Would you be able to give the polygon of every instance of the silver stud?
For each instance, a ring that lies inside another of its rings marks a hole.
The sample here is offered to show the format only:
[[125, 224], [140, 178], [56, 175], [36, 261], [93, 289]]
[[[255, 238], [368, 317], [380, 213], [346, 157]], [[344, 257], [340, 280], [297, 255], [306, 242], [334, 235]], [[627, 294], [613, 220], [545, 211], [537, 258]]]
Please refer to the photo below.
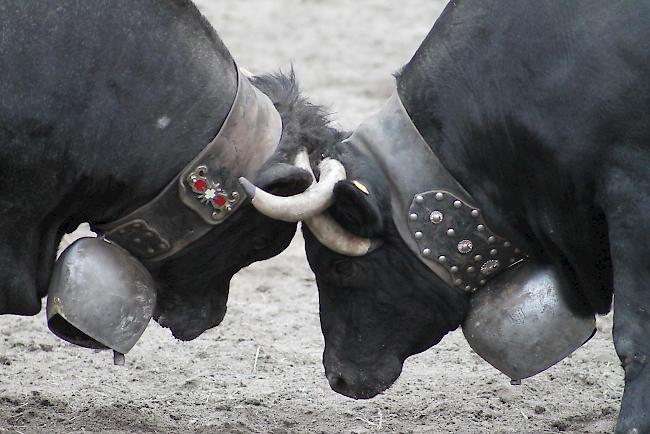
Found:
[[431, 250], [429, 248], [425, 248], [426, 249], [423, 249], [422, 253], [424, 254], [422, 255], [429, 256], [431, 254]]
[[514, 252], [518, 254], [521, 253], [520, 249], [516, 248], [515, 247]]
[[510, 258], [509, 261], [511, 264], [515, 262], [515, 258]]
[[443, 263], [445, 263], [447, 261], [447, 257], [443, 255], [442, 255], [438, 257], [438, 262]]
[[492, 236], [488, 237], [488, 242], [490, 243], [494, 243], [496, 241], [496, 237], [495, 236]]
[[474, 258], [475, 261], [478, 262], [482, 261], [483, 257], [482, 259], [482, 255], [476, 255]]
[[462, 279], [456, 279], [455, 281], [454, 279], [454, 283], [457, 287], [458, 286], [462, 285], [463, 282]]
[[479, 281], [480, 285], [485, 285], [486, 281], [485, 279], [482, 279]]
[[492, 256], [496, 256], [498, 252], [497, 249], [492, 249], [490, 252], [490, 253]]
[[148, 248], [147, 249], [147, 253], [152, 254], [156, 251], [152, 248], [150, 247]]
[[481, 224], [476, 227], [476, 228], [479, 232], [483, 232], [485, 230], [485, 226]]
[[159, 249], [167, 249], [167, 245], [165, 243], [161, 243], [158, 245]]
[[423, 237], [423, 233], [419, 231], [417, 233], [416, 231], [414, 235], [416, 239], [421, 239]]
[[465, 290], [469, 292], [472, 289], [470, 285], [466, 285], [465, 288]]
[[473, 247], [473, 243], [469, 240], [463, 240], [458, 243], [457, 248], [458, 251], [463, 254], [466, 254], [472, 251]]
[[471, 211], [471, 216], [476, 218], [477, 217], [478, 217], [480, 213], [479, 210], [475, 209]]
[[506, 240], [503, 244], [503, 246], [507, 248], [511, 246], [511, 243], [507, 241]]
[[481, 266], [481, 274], [486, 275], [490, 275], [494, 273], [500, 266], [500, 262], [497, 260], [490, 260], [486, 262]]
[[411, 215], [410, 213], [409, 219], [412, 221], [416, 221], [418, 219], [418, 215], [416, 213], [412, 213]]
[[436, 193], [435, 196], [436, 200], [440, 201], [443, 200], [444, 196], [444, 194], [440, 192]]
[[430, 215], [429, 217], [430, 221], [434, 224], [438, 224], [442, 222], [444, 218], [444, 215], [439, 211], [433, 211]]
[[450, 269], [452, 273], [457, 273], [459, 271], [459, 267], [457, 266], [452, 266], [451, 269]]
[[467, 269], [467, 272], [470, 273], [474, 273], [475, 269], [473, 266], [469, 266]]
[[418, 203], [422, 203], [424, 200], [423, 196], [419, 195], [417, 197], [416, 195], [415, 202]]
[[449, 228], [447, 231], [447, 235], [451, 237], [452, 237], [456, 234], [454, 229], [453, 228]]
[[133, 240], [136, 244], [140, 244], [141, 243], [141, 239], [139, 238], [134, 238]]
[[455, 202], [454, 200], [453, 206], [456, 208], [461, 208], [462, 204], [462, 202], [458, 200], [456, 200]]

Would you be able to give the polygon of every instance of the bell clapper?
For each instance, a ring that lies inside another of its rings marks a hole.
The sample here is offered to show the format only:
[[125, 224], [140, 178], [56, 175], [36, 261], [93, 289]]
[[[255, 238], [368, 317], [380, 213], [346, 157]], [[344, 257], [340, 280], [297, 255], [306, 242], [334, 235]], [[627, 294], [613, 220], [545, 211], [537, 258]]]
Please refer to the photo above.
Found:
[[124, 366], [125, 364], [125, 356], [124, 354], [114, 350], [113, 353], [113, 359], [114, 365], [120, 366]]

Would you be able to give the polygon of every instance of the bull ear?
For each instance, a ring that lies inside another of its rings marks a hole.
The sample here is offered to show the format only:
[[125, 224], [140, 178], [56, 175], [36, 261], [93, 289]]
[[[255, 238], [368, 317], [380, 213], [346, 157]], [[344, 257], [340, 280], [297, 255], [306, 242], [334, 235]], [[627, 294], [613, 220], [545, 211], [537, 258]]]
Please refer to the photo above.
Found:
[[330, 210], [331, 213], [335, 219], [342, 223], [344, 227], [354, 234], [364, 237], [373, 237], [379, 235], [383, 229], [383, 219], [379, 202], [379, 196], [373, 193], [372, 189], [360, 181], [351, 181], [345, 180], [337, 183], [334, 188], [334, 204]]
[[279, 196], [289, 196], [301, 193], [307, 189], [312, 184], [312, 175], [305, 170], [289, 164], [283, 163], [275, 163], [262, 170], [255, 180], [255, 185], [270, 193]]

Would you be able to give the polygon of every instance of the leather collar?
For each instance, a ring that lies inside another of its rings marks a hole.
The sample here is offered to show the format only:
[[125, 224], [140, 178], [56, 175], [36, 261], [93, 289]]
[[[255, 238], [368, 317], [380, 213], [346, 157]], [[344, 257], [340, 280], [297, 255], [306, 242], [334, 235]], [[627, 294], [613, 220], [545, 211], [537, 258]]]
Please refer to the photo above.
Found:
[[387, 176], [391, 192], [391, 210], [393, 219], [402, 239], [419, 259], [439, 277], [448, 284], [472, 293], [509, 267], [525, 258], [525, 254], [509, 241], [493, 232], [485, 221], [480, 209], [466, 190], [447, 170], [427, 144], [415, 126], [395, 91], [383, 109], [362, 123], [347, 141], [358, 148], [377, 163], [382, 171]]
[[276, 150], [282, 134], [282, 122], [279, 114], [268, 97], [252, 85], [240, 71], [238, 77], [238, 89], [229, 113], [216, 137], [151, 201], [125, 216], [113, 222], [93, 226], [94, 232], [103, 233], [105, 238], [118, 244], [140, 259], [153, 262], [162, 260], [178, 252], [210, 231], [214, 226], [224, 222], [242, 205], [246, 198], [246, 194], [239, 184], [238, 177], [243, 176], [253, 179], [261, 167]]

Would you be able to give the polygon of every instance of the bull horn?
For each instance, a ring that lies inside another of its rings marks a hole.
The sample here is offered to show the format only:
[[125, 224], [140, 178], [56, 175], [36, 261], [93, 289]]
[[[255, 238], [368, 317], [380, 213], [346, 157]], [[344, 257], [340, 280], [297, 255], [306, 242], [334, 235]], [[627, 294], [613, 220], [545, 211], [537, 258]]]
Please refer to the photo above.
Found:
[[326, 212], [322, 213], [305, 220], [304, 222], [319, 242], [331, 250], [341, 255], [359, 257], [367, 254], [378, 247], [378, 241], [353, 235], [342, 227]]
[[[295, 222], [307, 219], [321, 213], [333, 203], [333, 189], [335, 184], [340, 181], [346, 179], [345, 169], [339, 161], [327, 158], [320, 163], [320, 178], [318, 182], [314, 182], [307, 190], [299, 194], [287, 197], [276, 196], [262, 190], [243, 177], [239, 178], [240, 183], [250, 198], [253, 206], [261, 213], [274, 219], [289, 222]], [[295, 165], [313, 174], [309, 162], [307, 152], [304, 148], [297, 154]]]

